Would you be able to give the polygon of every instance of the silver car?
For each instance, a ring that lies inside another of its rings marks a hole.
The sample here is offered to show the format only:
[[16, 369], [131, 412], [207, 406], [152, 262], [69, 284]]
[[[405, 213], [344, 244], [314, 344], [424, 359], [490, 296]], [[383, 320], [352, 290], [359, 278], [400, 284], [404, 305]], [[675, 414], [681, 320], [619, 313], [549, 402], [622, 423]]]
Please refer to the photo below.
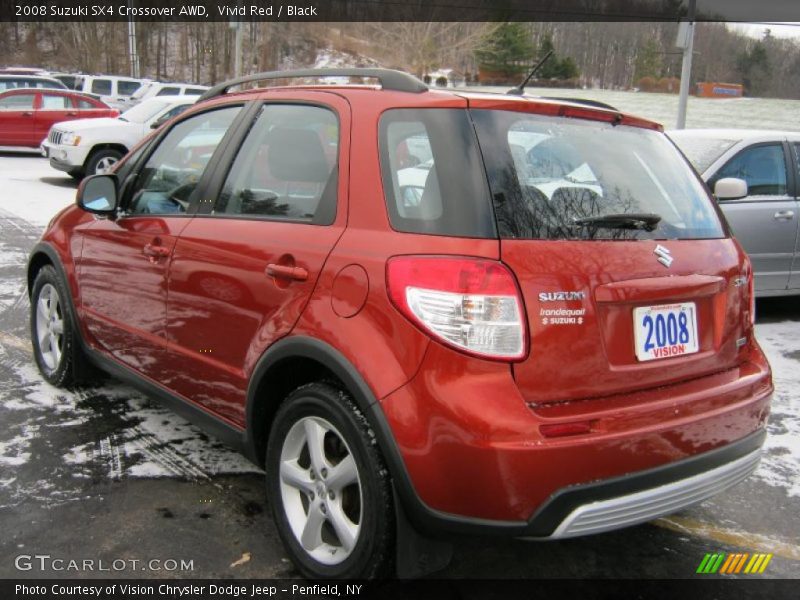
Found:
[[[800, 133], [789, 132], [724, 129], [671, 130], [668, 134], [683, 152], [715, 194], [733, 232], [751, 258], [754, 270], [756, 294], [760, 297], [800, 294], [800, 240], [798, 234], [800, 179]], [[740, 194], [730, 192], [732, 179], [744, 180], [747, 185]]]

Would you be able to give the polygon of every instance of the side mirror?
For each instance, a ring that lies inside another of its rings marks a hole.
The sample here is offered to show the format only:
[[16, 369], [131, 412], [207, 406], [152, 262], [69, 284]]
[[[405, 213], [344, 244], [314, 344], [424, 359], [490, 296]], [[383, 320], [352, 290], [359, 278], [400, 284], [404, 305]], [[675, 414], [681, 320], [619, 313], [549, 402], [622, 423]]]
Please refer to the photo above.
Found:
[[78, 190], [76, 200], [79, 207], [88, 212], [100, 215], [110, 215], [116, 213], [118, 200], [117, 195], [118, 183], [116, 175], [107, 175], [103, 174], [89, 177], [83, 180]]
[[714, 187], [714, 194], [718, 200], [734, 200], [744, 198], [748, 195], [748, 185], [744, 180], [737, 178], [724, 178], [717, 181]]

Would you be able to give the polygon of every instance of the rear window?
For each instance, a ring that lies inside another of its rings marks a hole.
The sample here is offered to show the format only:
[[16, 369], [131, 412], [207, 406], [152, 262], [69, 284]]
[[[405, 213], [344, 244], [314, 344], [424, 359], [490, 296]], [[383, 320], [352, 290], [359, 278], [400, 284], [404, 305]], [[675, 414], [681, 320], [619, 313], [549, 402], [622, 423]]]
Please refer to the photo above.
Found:
[[[578, 119], [546, 117], [510, 111], [474, 110], [472, 114], [486, 165], [500, 236], [504, 238], [535, 239], [695, 239], [724, 237], [723, 229], [706, 191], [676, 149], [663, 134], [651, 130]], [[653, 229], [627, 227], [619, 215], [655, 215], [660, 218]]]
[[82, 109], [96, 109], [101, 107], [95, 104], [88, 100], [82, 99], [75, 99], [76, 105], [77, 103], [77, 108]]
[[117, 82], [118, 92], [116, 92], [120, 95], [129, 96], [136, 92], [141, 86], [141, 83], [137, 81], [127, 80], [120, 80]]
[[91, 92], [96, 94], [103, 95], [110, 95], [112, 92], [112, 81], [105, 79], [95, 79], [92, 83], [91, 88]]
[[741, 140], [722, 138], [701, 138], [693, 136], [684, 136], [670, 133], [670, 136], [676, 144], [699, 173], [703, 173], [721, 156], [729, 149]]
[[405, 232], [480, 238], [497, 237], [487, 183], [473, 128], [466, 111], [459, 109], [394, 109], [385, 112], [380, 119], [380, 152], [383, 184], [391, 225], [396, 230]]

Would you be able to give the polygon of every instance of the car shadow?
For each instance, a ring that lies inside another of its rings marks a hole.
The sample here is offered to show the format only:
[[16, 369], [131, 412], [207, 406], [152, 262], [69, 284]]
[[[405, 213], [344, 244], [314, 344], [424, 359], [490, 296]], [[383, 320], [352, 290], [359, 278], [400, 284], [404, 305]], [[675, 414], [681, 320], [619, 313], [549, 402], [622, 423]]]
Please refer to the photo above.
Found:
[[769, 323], [789, 320], [794, 321], [800, 321], [800, 309], [797, 296], [787, 296], [783, 297], [774, 297], [757, 299], [756, 304], [756, 323]]
[[76, 189], [79, 183], [70, 177], [41, 177], [39, 180], [44, 183], [60, 187]]

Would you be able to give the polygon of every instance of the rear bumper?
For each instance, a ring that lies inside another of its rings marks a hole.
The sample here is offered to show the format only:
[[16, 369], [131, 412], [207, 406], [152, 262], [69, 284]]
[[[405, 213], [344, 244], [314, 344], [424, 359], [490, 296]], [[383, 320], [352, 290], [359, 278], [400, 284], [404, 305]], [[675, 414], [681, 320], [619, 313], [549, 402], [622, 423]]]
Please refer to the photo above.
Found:
[[[499, 534], [522, 537], [559, 538], [596, 533], [643, 522], [701, 501], [741, 481], [757, 466], [773, 389], [769, 366], [755, 343], [747, 359], [737, 368], [694, 380], [634, 394], [541, 407], [529, 407], [519, 395], [512, 377], [499, 366], [476, 361], [470, 366], [453, 364], [452, 356], [440, 356], [429, 371], [425, 364], [412, 382], [382, 400], [373, 410], [381, 415], [383, 435], [393, 441], [390, 461], [398, 493], [409, 517], [421, 530], [477, 534]], [[549, 438], [540, 434], [539, 425], [590, 420], [593, 430], [588, 434]], [[442, 357], [451, 360], [445, 369]]]
[[527, 528], [532, 534], [557, 539], [600, 533], [645, 522], [677, 511], [707, 499], [742, 481], [756, 469], [761, 457], [761, 448], [766, 435], [763, 429], [740, 441], [715, 451], [660, 468], [623, 477], [565, 490], [551, 499], [530, 521]]

